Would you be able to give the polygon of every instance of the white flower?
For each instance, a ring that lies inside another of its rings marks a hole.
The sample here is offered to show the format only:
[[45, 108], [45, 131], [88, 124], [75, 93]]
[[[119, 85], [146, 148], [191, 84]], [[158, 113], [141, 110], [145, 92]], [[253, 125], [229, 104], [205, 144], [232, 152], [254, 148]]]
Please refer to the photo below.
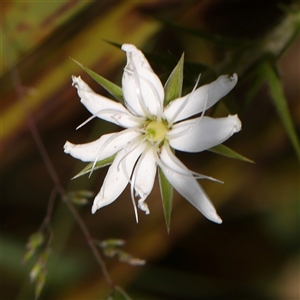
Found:
[[[73, 84], [77, 89], [82, 102], [92, 115], [121, 126], [125, 130], [104, 135], [94, 142], [76, 145], [66, 141], [64, 148], [65, 152], [80, 160], [88, 162], [97, 162], [116, 154], [115, 158], [108, 171], [100, 191], [95, 198], [92, 208], [92, 213], [116, 200], [128, 184], [131, 183], [131, 195], [137, 219], [137, 213], [135, 203], [135, 197], [139, 198], [138, 207], [148, 215], [149, 209], [145, 201], [153, 187], [158, 165], [167, 179], [177, 191], [201, 212], [205, 217], [214, 222], [218, 223], [222, 222], [210, 200], [196, 180], [202, 178], [213, 179], [188, 170], [176, 157], [172, 149], [189, 152], [199, 152], [221, 144], [233, 134], [241, 130], [241, 123], [237, 115], [230, 115], [225, 118], [212, 118], [204, 116], [205, 110], [211, 107], [231, 90], [237, 84], [237, 74], [220, 76], [216, 81], [193, 90], [190, 94], [172, 101], [164, 108], [164, 88], [141, 51], [131, 44], [123, 44], [122, 49], [127, 53], [127, 64], [124, 70], [122, 81], [122, 88], [125, 106], [95, 93], [80, 77], [73, 77]], [[201, 115], [192, 119], [186, 119], [200, 113]]]

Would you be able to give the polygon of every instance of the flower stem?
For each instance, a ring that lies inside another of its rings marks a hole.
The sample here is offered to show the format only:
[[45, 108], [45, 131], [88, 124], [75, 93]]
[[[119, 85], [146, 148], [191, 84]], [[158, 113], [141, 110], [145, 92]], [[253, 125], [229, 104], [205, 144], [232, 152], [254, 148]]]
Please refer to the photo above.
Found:
[[23, 106], [26, 116], [30, 132], [32, 136], [43, 161], [54, 185], [54, 189], [50, 197], [46, 216], [40, 228], [40, 230], [44, 229], [50, 221], [52, 213], [54, 201], [56, 193], [58, 193], [60, 197], [64, 202], [83, 233], [89, 246], [91, 249], [102, 271], [104, 277], [108, 284], [112, 290], [121, 289], [115, 285], [110, 276], [108, 272], [105, 264], [98, 250], [95, 245], [87, 227], [75, 208], [67, 196], [65, 191], [60, 182], [59, 178], [50, 158], [38, 131], [30, 110], [29, 106], [24, 97], [25, 92], [22, 86], [18, 70], [14, 66], [11, 70], [11, 76], [15, 91], [19, 100], [22, 102]]

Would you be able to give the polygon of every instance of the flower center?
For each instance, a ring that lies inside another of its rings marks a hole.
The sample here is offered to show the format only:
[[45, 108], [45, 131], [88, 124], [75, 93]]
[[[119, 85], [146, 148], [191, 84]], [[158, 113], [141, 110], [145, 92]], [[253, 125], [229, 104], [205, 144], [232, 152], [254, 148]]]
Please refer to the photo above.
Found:
[[149, 123], [146, 128], [146, 133], [147, 137], [150, 142], [160, 142], [164, 140], [166, 133], [169, 130], [164, 122], [153, 121]]

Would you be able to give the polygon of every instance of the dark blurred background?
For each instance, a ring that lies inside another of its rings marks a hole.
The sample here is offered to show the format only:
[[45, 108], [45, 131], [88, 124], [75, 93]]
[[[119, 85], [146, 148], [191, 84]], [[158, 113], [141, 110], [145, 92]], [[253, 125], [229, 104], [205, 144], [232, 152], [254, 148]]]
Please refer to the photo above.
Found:
[[[237, 72], [240, 80], [237, 86], [211, 114], [223, 116], [238, 112], [243, 125], [242, 131], [231, 138], [226, 145], [253, 160], [254, 164], [228, 158], [208, 152], [195, 154], [177, 153], [181, 160], [193, 170], [223, 180], [225, 184], [201, 181], [223, 220], [222, 226], [208, 221], [186, 201], [175, 193], [170, 234], [167, 233], [157, 182], [148, 200], [151, 215], [140, 214], [140, 222], [136, 225], [128, 188], [115, 203], [91, 215], [92, 200], [86, 206], [75, 206], [95, 239], [120, 238], [127, 241], [124, 250], [147, 261], [145, 266], [133, 267], [114, 258], [105, 258], [109, 272], [115, 283], [123, 287], [133, 299], [244, 299], [299, 300], [299, 161], [278, 113], [267, 84], [262, 84], [255, 90], [256, 79], [263, 77], [258, 66], [265, 59], [277, 57], [276, 66], [291, 115], [291, 121], [299, 134], [300, 124], [300, 70], [300, 38], [296, 36], [283, 55], [278, 54], [292, 33], [299, 34], [299, 7], [297, 1], [249, 1], [245, 0], [157, 1], [120, 1], [2, 2], [1, 135], [1, 299], [34, 299], [35, 284], [30, 284], [29, 273], [35, 258], [24, 265], [22, 260], [29, 235], [38, 230], [46, 214], [47, 206], [54, 186], [29, 129], [28, 122], [34, 121], [63, 187], [68, 191], [86, 189], [98, 193], [108, 168], [94, 172], [90, 179], [85, 176], [75, 180], [69, 180], [86, 165], [63, 153], [62, 148], [66, 140], [76, 143], [92, 141], [104, 133], [120, 130], [114, 126], [95, 119], [76, 132], [75, 128], [91, 116], [80, 103], [76, 91], [71, 85], [71, 75], [80, 75], [96, 92], [109, 96], [70, 57], [119, 85], [126, 55], [106, 41], [134, 44], [145, 52], [155, 71], [165, 80], [184, 51], [186, 63], [184, 86], [188, 92], [201, 72], [200, 85], [221, 75]], [[64, 203], [56, 199], [51, 222], [53, 233], [47, 280], [40, 299], [103, 299], [109, 292], [108, 286], [83, 235]], [[18, 94], [18, 75], [24, 92]], [[26, 106], [31, 113], [30, 119], [26, 115]]]

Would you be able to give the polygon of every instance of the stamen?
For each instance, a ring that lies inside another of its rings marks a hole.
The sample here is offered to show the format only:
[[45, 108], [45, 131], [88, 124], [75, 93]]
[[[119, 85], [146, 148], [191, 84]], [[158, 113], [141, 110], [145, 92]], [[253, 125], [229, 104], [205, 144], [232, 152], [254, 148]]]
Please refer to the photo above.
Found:
[[[126, 153], [125, 154], [122, 158], [118, 164], [118, 168], [117, 166], [118, 172], [119, 170], [120, 164], [124, 158], [125, 158], [140, 145], [147, 139], [145, 138], [141, 138], [141, 136], [139, 136], [135, 138], [127, 143], [125, 147], [123, 148]], [[131, 149], [131, 147], [133, 144], [134, 146]]]
[[[141, 165], [141, 161], [142, 161], [144, 157], [151, 147], [152, 146], [148, 144], [146, 147], [146, 148], [139, 159], [134, 169], [134, 171], [132, 175], [130, 191], [131, 195], [132, 203], [133, 203], [136, 220], [137, 224], [138, 222], [138, 215], [135, 200], [135, 196], [140, 196], [139, 203], [140, 203], [140, 199], [141, 200], [145, 201], [144, 197], [141, 196], [136, 189], [135, 186], [136, 179], [138, 171]], [[134, 191], [136, 191], [136, 194], [134, 194]], [[139, 205], [140, 208], [140, 204]]]
[[101, 153], [109, 143], [110, 143], [115, 139], [119, 138], [122, 135], [128, 132], [133, 131], [140, 131], [136, 128], [129, 128], [114, 134], [105, 141], [101, 147], [98, 152], [98, 154], [94, 161], [90, 172], [89, 177], [90, 178], [94, 170], [96, 164]]
[[136, 221], [137, 224], [138, 222], [138, 214], [137, 207], [135, 202], [135, 198], [133, 192], [132, 183], [131, 186], [130, 190], [131, 194], [131, 198], [134, 210], [135, 217]]
[[[120, 168], [120, 164], [124, 173], [127, 178], [125, 178], [129, 181], [127, 182], [131, 182], [129, 174], [127, 174], [127, 173], [125, 165], [125, 158], [130, 154], [138, 147], [145, 142], [146, 138], [141, 139], [140, 135], [127, 144], [125, 148], [124, 147], [125, 154], [118, 163], [117, 169], [119, 172]], [[131, 148], [128, 146], [131, 146], [134, 145], [134, 147], [128, 150], [127, 148]], [[140, 139], [140, 143], [139, 141]]]
[[161, 122], [163, 113], [163, 110], [157, 90], [154, 86], [152, 82], [146, 78], [140, 75], [140, 79], [141, 78], [147, 82], [156, 98], [156, 120], [159, 122]]
[[133, 70], [130, 70], [133, 74], [136, 84], [137, 88], [137, 94], [139, 102], [140, 105], [143, 111], [143, 112], [148, 119], [151, 119], [152, 117], [152, 116], [145, 105], [145, 102], [142, 95], [141, 88], [140, 80], [137, 72], [136, 67], [133, 60], [131, 51], [129, 54], [130, 56], [130, 60], [132, 64]]
[[204, 104], [204, 108], [199, 118], [192, 119], [189, 121], [196, 120], [192, 126], [187, 129], [182, 129], [182, 131], [178, 132], [174, 134], [174, 132], [172, 135], [172, 131], [169, 131], [166, 135], [167, 139], [177, 138], [188, 133], [189, 132], [196, 126], [200, 123], [203, 118], [206, 108], [208, 96], [207, 94], [206, 99]]
[[121, 116], [119, 115], [123, 115], [128, 119], [134, 122], [140, 123], [140, 124], [146, 119], [142, 117], [135, 116], [126, 112], [121, 111], [113, 109], [102, 109], [104, 110], [100, 110], [95, 114], [94, 114], [76, 128], [76, 130], [77, 130], [89, 122], [96, 117], [97, 117], [101, 118], [101, 114], [111, 114], [111, 116], [116, 122], [118, 126], [124, 127], [124, 125], [119, 122], [118, 123], [118, 119], [121, 119], [115, 115]]
[[177, 110], [176, 112], [171, 119], [168, 124], [168, 127], [171, 128], [176, 118], [182, 110], [187, 104], [189, 99], [192, 95], [196, 89], [200, 80], [201, 75], [200, 73], [197, 79], [196, 83], [192, 91], [187, 97]]
[[168, 129], [165, 123], [164, 122], [152, 121], [147, 126], [145, 131], [148, 139], [152, 144], [155, 142], [159, 142], [163, 141], [165, 137], [168, 130]]
[[206, 179], [223, 184], [224, 182], [221, 181], [212, 177], [201, 174], [190, 170], [184, 166], [184, 169], [183, 167], [176, 159], [169, 146], [166, 142], [164, 145], [169, 157], [172, 161], [181, 171], [180, 171], [176, 169], [172, 168], [161, 160], [157, 153], [155, 153], [156, 155], [157, 163], [160, 167], [162, 165], [172, 171], [182, 176], [192, 177], [196, 179]]
[[90, 117], [85, 121], [78, 126], [77, 125], [76, 130], [80, 129], [82, 127], [96, 117], [98, 116], [95, 115], [93, 115]]
[[138, 74], [136, 67], [132, 58], [132, 53], [130, 53], [131, 57], [131, 60], [133, 68], [133, 73], [137, 87], [138, 87], [137, 92], [139, 103], [145, 115], [149, 119], [153, 119], [153, 117], [149, 110], [145, 105], [145, 102], [143, 98], [141, 86], [141, 82], [140, 81], [141, 79], [147, 82], [153, 93], [156, 97], [156, 107], [157, 105], [156, 113], [156, 117], [158, 121], [161, 121], [162, 113], [162, 106], [160, 101], [159, 100], [159, 96], [157, 91], [152, 82], [148, 80], [149, 79], [144, 77], [140, 74]]

